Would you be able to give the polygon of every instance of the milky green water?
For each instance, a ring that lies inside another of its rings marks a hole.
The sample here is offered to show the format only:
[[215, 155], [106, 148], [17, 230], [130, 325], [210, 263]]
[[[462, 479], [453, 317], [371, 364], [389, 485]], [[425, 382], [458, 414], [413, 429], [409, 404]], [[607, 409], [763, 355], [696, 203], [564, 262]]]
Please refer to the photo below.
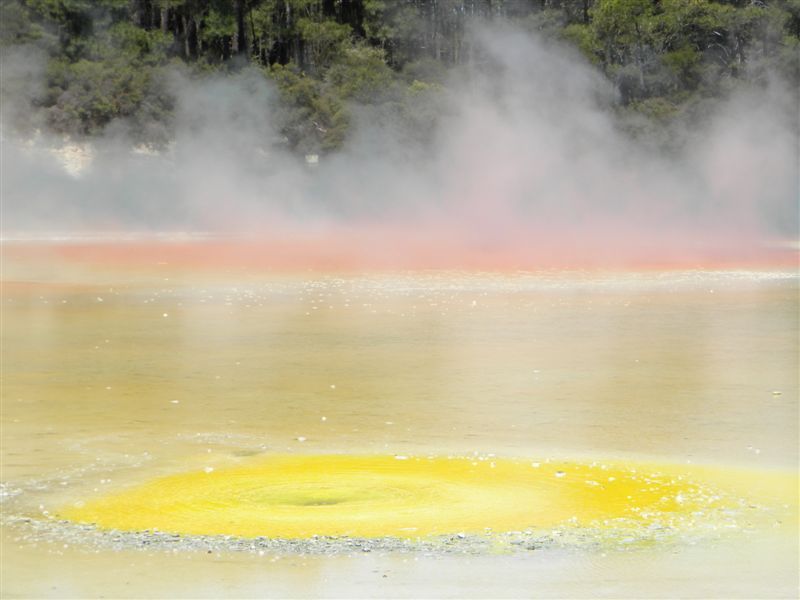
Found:
[[[798, 420], [798, 278], [790, 272], [546, 273], [503, 275], [416, 273], [360, 276], [181, 273], [174, 270], [79, 272], [7, 268], [3, 298], [2, 451], [4, 514], [44, 519], [63, 507], [181, 472], [224, 469], [272, 454], [470, 455], [548, 459], [658, 461], [674, 465], [705, 464], [764, 472], [793, 472], [797, 466]], [[747, 547], [774, 555], [772, 560], [754, 560], [738, 538], [626, 552], [580, 548], [544, 550], [535, 557], [360, 557], [203, 556], [99, 551], [71, 538], [63, 544], [39, 540], [19, 524], [4, 526], [2, 587], [7, 597], [88, 596], [432, 595], [791, 596], [797, 592], [797, 534], [777, 524], [745, 533]], [[311, 583], [297, 573], [318, 573]], [[796, 514], [796, 500], [783, 507]]]

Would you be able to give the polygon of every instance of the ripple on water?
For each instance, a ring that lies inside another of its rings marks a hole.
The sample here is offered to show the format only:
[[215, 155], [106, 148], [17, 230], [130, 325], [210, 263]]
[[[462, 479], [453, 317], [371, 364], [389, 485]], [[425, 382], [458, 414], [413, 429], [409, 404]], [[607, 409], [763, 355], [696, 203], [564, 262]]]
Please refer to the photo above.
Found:
[[[113, 531], [117, 537], [156, 531], [158, 536], [175, 536], [170, 541], [226, 539], [228, 545], [262, 547], [277, 543], [352, 548], [353, 540], [362, 540], [360, 547], [407, 547], [415, 543], [454, 544], [473, 549], [488, 545], [528, 549], [547, 543], [615, 545], [694, 538], [739, 530], [768, 519], [772, 509], [730, 492], [680, 466], [553, 461], [479, 460], [472, 458], [412, 458], [405, 460], [381, 456], [326, 455], [322, 456], [275, 456], [250, 460], [238, 467], [173, 475], [109, 495], [85, 500], [57, 511], [56, 518], [101, 532]], [[147, 543], [162, 543], [160, 537]]]

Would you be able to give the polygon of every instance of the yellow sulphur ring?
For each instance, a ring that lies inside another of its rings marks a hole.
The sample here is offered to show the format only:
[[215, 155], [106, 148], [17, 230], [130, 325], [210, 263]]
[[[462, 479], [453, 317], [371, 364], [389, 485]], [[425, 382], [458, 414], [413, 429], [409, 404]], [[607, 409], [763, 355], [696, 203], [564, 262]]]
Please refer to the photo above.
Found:
[[129, 531], [157, 530], [185, 535], [225, 535], [241, 537], [304, 538], [313, 536], [392, 537], [412, 538], [460, 532], [479, 533], [562, 527], [612, 528], [685, 527], [702, 515], [727, 514], [743, 505], [739, 499], [708, 488], [678, 467], [618, 464], [463, 458], [426, 458], [379, 456], [322, 455], [318, 456], [272, 456], [229, 468], [170, 475], [131, 489], [70, 506], [60, 512], [59, 517], [105, 529]]

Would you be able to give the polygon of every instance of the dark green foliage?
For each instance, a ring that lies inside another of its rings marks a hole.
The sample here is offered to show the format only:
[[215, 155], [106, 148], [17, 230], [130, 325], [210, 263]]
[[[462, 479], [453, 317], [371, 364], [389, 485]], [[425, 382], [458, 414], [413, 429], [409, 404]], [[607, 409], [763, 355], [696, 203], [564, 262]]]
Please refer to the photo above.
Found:
[[269, 74], [278, 85], [282, 99], [277, 116], [278, 122], [292, 150], [305, 154], [313, 154], [339, 148], [345, 139], [350, 117], [341, 99], [320, 81], [300, 73], [290, 67], [276, 65], [270, 69]]
[[39, 40], [42, 36], [42, 28], [30, 18], [29, 11], [16, 0], [2, 0], [0, 3], [0, 44], [5, 47], [13, 45], [30, 43]]
[[391, 92], [394, 74], [385, 62], [384, 54], [381, 50], [364, 46], [356, 46], [347, 49], [339, 61], [332, 66], [326, 77], [326, 81], [337, 90], [341, 97], [363, 103], [384, 101]]
[[86, 136], [103, 131], [110, 123], [122, 121], [143, 140], [163, 141], [168, 135], [172, 101], [165, 85], [171, 63], [200, 71], [228, 71], [256, 63], [279, 85], [282, 103], [276, 110], [283, 136], [296, 152], [326, 152], [340, 147], [347, 138], [355, 106], [371, 106], [382, 116], [409, 129], [412, 140], [425, 141], [442, 110], [442, 87], [451, 69], [477, 58], [469, 27], [483, 21], [504, 19], [555, 43], [571, 43], [616, 84], [623, 109], [636, 116], [636, 131], [651, 131], [726, 93], [741, 82], [757, 82], [777, 71], [793, 85], [800, 85], [800, 0], [339, 0], [0, 0], [0, 43], [5, 47], [33, 47], [48, 60], [45, 86], [30, 99], [55, 131]]

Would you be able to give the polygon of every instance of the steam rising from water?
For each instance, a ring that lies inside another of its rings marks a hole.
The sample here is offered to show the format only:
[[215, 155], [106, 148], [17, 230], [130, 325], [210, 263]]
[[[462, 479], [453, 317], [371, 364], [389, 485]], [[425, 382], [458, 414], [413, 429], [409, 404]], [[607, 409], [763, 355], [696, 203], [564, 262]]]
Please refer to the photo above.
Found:
[[[386, 254], [388, 263], [413, 256], [419, 264], [458, 266], [463, 263], [536, 265], [613, 264], [755, 259], [767, 252], [764, 241], [798, 238], [798, 143], [797, 96], [775, 80], [763, 89], [735, 96], [700, 129], [680, 133], [687, 141], [681, 154], [668, 157], [622, 133], [613, 112], [614, 93], [609, 83], [571, 51], [506, 28], [477, 31], [483, 61], [452, 81], [447, 91], [448, 115], [434, 130], [432, 146], [410, 146], [401, 127], [378, 108], [358, 110], [355, 131], [341, 153], [324, 157], [315, 169], [287, 152], [270, 116], [277, 92], [256, 70], [198, 80], [175, 76], [177, 134], [170, 150], [161, 153], [133, 152], [123, 123], [115, 123], [84, 154], [73, 152], [70, 172], [48, 138], [22, 143], [4, 137], [2, 157], [3, 231], [178, 230], [247, 234], [257, 239], [315, 243], [321, 252], [344, 246], [351, 262]], [[4, 77], [36, 73], [36, 57], [5, 56]], [[31, 94], [28, 85], [21, 96], [4, 93], [6, 122]]]

